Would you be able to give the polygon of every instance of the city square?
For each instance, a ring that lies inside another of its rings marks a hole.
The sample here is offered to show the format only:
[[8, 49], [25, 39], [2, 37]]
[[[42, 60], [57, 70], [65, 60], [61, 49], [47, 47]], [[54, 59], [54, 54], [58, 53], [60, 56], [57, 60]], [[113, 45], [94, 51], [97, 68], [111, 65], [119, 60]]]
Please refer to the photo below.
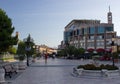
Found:
[[106, 0], [102, 0], [98, 1], [94, 0], [34, 0], [36, 1], [30, 0], [22, 0], [18, 1], [14, 0], [1, 0], [0, 3], [0, 84], [120, 84], [120, 31], [120, 25], [119, 21], [120, 21], [119, 17], [120, 11], [119, 7], [120, 1], [118, 0], [114, 1]]
[[[91, 77], [90, 76], [86, 77], [77, 77], [73, 75], [72, 76], [73, 68], [80, 64], [90, 63], [89, 62], [91, 61], [89, 60], [73, 60], [59, 59], [55, 58], [57, 59], [48, 59], [47, 65], [46, 63], [45, 65], [45, 60], [43, 59], [36, 60], [36, 62], [31, 64], [30, 67], [27, 67], [26, 70], [24, 70], [17, 78], [11, 79], [9, 79], [6, 81], [11, 83], [9, 84], [82, 84], [80, 83], [87, 84], [108, 84], [106, 83], [111, 84], [119, 84], [120, 82], [119, 80], [120, 76], [118, 77], [112, 77], [108, 78], [110, 77], [105, 78]], [[104, 62], [100, 61], [99, 61], [99, 63], [109, 64], [112, 62], [110, 61], [105, 61], [107, 62], [103, 61]], [[120, 63], [116, 63], [116, 65], [120, 67]]]

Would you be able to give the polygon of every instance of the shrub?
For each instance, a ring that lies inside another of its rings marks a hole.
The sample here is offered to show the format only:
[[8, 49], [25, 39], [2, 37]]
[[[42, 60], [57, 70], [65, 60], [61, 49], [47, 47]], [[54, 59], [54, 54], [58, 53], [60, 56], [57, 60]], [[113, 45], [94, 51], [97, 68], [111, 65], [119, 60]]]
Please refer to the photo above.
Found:
[[79, 68], [83, 68], [85, 66], [83, 65], [79, 65], [77, 66], [78, 70]]
[[100, 70], [104, 69], [111, 70], [116, 70], [120, 69], [116, 66], [108, 65], [109, 64], [106, 65], [102, 64], [98, 67], [93, 64], [87, 64], [85, 65], [81, 65], [77, 66], [78, 70], [80, 68], [82, 68], [86, 70]]
[[106, 69], [109, 70], [115, 70], [120, 69], [116, 66], [108, 65], [106, 65]]
[[88, 70], [92, 70], [96, 69], [96, 66], [93, 64], [87, 64], [83, 67], [86, 71], [86, 68]]
[[21, 62], [22, 61], [25, 59], [25, 55], [19, 55], [18, 58]]
[[102, 69], [106, 69], [106, 66], [103, 64], [101, 64], [100, 67]]

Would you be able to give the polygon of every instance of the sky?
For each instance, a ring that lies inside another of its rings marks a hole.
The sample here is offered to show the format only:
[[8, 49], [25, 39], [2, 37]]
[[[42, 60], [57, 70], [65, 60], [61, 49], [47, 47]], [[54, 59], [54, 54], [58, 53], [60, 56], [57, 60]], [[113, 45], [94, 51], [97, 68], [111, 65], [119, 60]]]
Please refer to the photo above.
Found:
[[74, 19], [84, 19], [101, 20], [102, 23], [106, 23], [107, 21], [107, 14], [109, 10], [109, 5], [113, 16], [114, 30], [117, 31], [117, 35], [120, 36], [120, 0], [0, 0], [0, 8], [4, 10], [8, 16], [12, 19], [13, 26], [15, 27], [15, 31], [14, 32], [18, 31], [19, 33], [19, 39], [22, 40], [28, 36], [29, 33], [33, 39], [36, 45], [42, 45], [44, 44], [50, 47], [56, 47], [60, 44], [63, 39], [63, 36], [64, 28], [68, 23]]

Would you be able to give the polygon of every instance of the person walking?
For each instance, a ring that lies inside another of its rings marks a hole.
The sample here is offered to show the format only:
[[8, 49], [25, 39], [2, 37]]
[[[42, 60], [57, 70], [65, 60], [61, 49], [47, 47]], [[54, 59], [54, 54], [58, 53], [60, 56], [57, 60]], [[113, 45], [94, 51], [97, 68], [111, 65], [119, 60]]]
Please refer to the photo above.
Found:
[[45, 57], [45, 64], [47, 64], [47, 62], [48, 54], [46, 52]]
[[53, 54], [52, 58], [55, 59], [55, 54]]

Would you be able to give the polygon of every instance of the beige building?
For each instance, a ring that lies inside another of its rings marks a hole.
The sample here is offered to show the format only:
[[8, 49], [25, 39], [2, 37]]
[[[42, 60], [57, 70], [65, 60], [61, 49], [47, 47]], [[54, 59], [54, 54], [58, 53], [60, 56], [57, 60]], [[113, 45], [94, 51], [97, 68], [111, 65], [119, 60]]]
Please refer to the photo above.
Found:
[[36, 49], [39, 53], [43, 54], [50, 53], [48, 54], [57, 53], [57, 49], [48, 47], [49, 46], [43, 45], [36, 45]]

